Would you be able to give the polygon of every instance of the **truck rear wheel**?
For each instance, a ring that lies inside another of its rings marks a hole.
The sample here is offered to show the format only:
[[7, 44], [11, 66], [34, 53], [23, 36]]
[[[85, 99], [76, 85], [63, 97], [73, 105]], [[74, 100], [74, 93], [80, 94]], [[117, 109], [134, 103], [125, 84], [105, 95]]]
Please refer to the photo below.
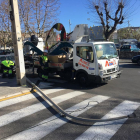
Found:
[[79, 74], [78, 77], [78, 83], [82, 86], [84, 87], [88, 85], [88, 78], [86, 74], [82, 73], [83, 74]]

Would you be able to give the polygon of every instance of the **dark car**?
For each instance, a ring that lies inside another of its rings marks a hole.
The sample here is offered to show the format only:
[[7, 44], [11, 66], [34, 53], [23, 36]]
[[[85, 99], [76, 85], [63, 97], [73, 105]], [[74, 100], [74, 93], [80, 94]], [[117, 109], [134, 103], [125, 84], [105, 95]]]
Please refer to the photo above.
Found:
[[6, 49], [6, 53], [9, 54], [12, 52], [8, 49]]
[[120, 52], [139, 52], [140, 50], [135, 44], [126, 44], [124, 45], [120, 48]]
[[120, 53], [120, 44], [115, 43], [117, 44], [115, 44], [118, 54], [119, 56]]
[[115, 44], [116, 48], [116, 49], [120, 49], [120, 45], [119, 44]]
[[9, 51], [11, 50], [5, 49], [7, 50], [0, 50], [0, 55], [4, 55], [12, 53]]
[[138, 48], [140, 48], [140, 42], [138, 42], [137, 45]]
[[134, 63], [138, 63], [139, 66], [140, 64], [140, 55], [139, 55], [132, 57], [132, 62]]
[[0, 55], [6, 55], [6, 51], [4, 50], [0, 50]]

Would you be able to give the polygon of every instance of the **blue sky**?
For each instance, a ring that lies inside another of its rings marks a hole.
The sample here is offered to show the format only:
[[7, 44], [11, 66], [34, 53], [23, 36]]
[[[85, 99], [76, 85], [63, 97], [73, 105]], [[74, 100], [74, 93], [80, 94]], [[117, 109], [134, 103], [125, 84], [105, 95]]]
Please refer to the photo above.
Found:
[[[88, 24], [89, 27], [95, 25], [95, 26], [99, 26], [99, 24], [95, 23], [94, 23], [87, 19], [90, 18], [91, 20], [91, 16], [88, 13], [88, 9], [86, 7], [87, 1], [85, 0], [60, 0], [61, 3], [60, 8], [60, 13], [58, 17], [59, 18], [59, 22], [63, 24], [66, 29], [66, 32], [68, 32], [70, 31], [69, 26], [69, 20], [71, 20], [71, 28], [72, 32], [74, 28], [77, 24]], [[140, 9], [139, 7], [138, 9], [138, 4], [140, 8], [140, 1], [140, 0], [137, 0], [137, 5], [133, 6], [134, 9], [137, 9], [133, 15], [134, 16], [132, 16], [128, 19], [127, 20], [125, 23], [117, 27], [118, 28], [126, 27], [128, 26], [128, 22], [127, 22], [129, 19], [130, 26], [139, 27], [140, 27]]]
[[65, 27], [67, 32], [69, 32], [69, 20], [71, 20], [71, 29], [73, 30], [76, 25], [79, 24], [87, 24], [93, 26], [91, 22], [87, 20], [88, 16], [87, 11], [85, 4], [86, 4], [85, 1], [86, 0], [60, 0], [61, 3], [60, 7], [60, 11], [61, 11], [59, 16], [58, 19], [59, 17], [59, 22], [63, 24]]

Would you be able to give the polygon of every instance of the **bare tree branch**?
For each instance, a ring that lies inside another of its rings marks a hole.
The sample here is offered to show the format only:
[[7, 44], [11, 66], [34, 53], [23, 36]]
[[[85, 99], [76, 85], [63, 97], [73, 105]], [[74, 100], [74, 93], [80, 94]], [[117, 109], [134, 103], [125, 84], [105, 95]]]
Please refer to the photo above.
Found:
[[[132, 3], [132, 0], [88, 0], [88, 8], [95, 18], [94, 19], [94, 23], [97, 19], [99, 24], [100, 23], [103, 27], [103, 30], [105, 38], [108, 39], [109, 39], [110, 35], [115, 31], [118, 24], [123, 24], [124, 20], [126, 19], [125, 16], [127, 9], [128, 11], [127, 7], [131, 7], [130, 2]], [[134, 4], [132, 5], [136, 4], [136, 2], [134, 2], [138, 0], [133, 0]], [[132, 9], [129, 9], [129, 13], [131, 10]], [[95, 16], [96, 15], [98, 16]]]
[[4, 46], [5, 48], [7, 44], [8, 45], [12, 45], [11, 42], [12, 42], [11, 39], [12, 41], [11, 34], [11, 24], [9, 16], [9, 6], [7, 5], [8, 3], [8, 1], [1, 1], [0, 4], [0, 25], [1, 23], [0, 30], [0, 44]]

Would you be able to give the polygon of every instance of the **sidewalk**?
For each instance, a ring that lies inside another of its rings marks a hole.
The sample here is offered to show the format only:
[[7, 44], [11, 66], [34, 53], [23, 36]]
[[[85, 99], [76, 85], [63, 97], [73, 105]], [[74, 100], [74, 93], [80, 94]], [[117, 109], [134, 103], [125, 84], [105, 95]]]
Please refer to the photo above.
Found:
[[[16, 77], [15, 77], [12, 79], [6, 78], [2, 78], [1, 75], [2, 77], [2, 73], [0, 73], [0, 95], [0, 99], [4, 98], [18, 94], [20, 94], [28, 92], [32, 89], [31, 88], [27, 86], [21, 86], [17, 84]], [[35, 78], [29, 77], [30, 80], [34, 83], [36, 83], [38, 79], [39, 78]]]

